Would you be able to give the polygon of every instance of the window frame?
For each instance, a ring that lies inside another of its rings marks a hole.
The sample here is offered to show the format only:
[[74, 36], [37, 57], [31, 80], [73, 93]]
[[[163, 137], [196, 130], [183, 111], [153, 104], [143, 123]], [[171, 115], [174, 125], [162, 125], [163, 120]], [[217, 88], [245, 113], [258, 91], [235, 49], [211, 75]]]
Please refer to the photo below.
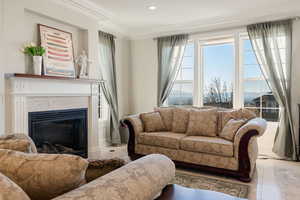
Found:
[[240, 36], [240, 57], [241, 62], [240, 63], [240, 68], [242, 72], [240, 75], [241, 82], [242, 88], [240, 100], [242, 104], [242, 108], [253, 109], [258, 109], [259, 111], [260, 117], [263, 118], [263, 110], [278, 110], [279, 113], [280, 109], [279, 107], [263, 107], [262, 102], [262, 97], [264, 96], [260, 96], [260, 107], [253, 107], [245, 106], [244, 101], [244, 82], [248, 80], [253, 80], [266, 81], [266, 80], [263, 76], [261, 77], [249, 78], [245, 79], [244, 76], [244, 55], [243, 48], [244, 40], [249, 40], [249, 37], [247, 33], [246, 33]]
[[[193, 104], [191, 106], [195, 105], [195, 98], [196, 94], [197, 90], [195, 90], [195, 79], [196, 81], [195, 72], [195, 58], [197, 57], [195, 53], [195, 47], [196, 47], [194, 42], [193, 40], [189, 40], [187, 43], [187, 45], [192, 44], [194, 44], [194, 65], [193, 67], [194, 71], [194, 75], [193, 80], [177, 80], [177, 76], [176, 78], [174, 82], [174, 83], [173, 88], [174, 86], [174, 85], [179, 84], [191, 84], [192, 86], [192, 90]], [[168, 97], [164, 104], [165, 105], [167, 106], [168, 104], [168, 98], [170, 97]], [[181, 69], [181, 66], [180, 67]]]
[[[233, 84], [233, 109], [245, 108], [260, 109], [260, 117], [262, 117], [262, 110], [267, 109], [279, 110], [281, 108], [267, 107], [262, 107], [262, 103], [259, 107], [248, 107], [244, 105], [244, 63], [243, 40], [250, 39], [245, 29], [240, 29], [238, 30], [229, 31], [225, 32], [215, 33], [212, 36], [204, 34], [205, 35], [194, 35], [190, 37], [189, 43], [194, 43], [194, 80], [176, 80], [174, 84], [179, 83], [192, 83], [193, 89], [193, 106], [204, 106], [204, 72], [203, 45], [212, 45], [233, 43], [234, 53], [234, 79], [232, 80]], [[257, 78], [257, 80], [265, 80], [263, 76], [262, 78]], [[166, 100], [166, 105], [168, 104]]]
[[200, 83], [199, 87], [201, 92], [197, 95], [199, 100], [198, 105], [203, 106], [204, 106], [204, 85], [205, 87], [204, 78], [204, 70], [205, 66], [204, 65], [204, 61], [203, 48], [206, 46], [218, 45], [227, 44], [233, 43], [233, 51], [235, 63], [234, 64], [234, 71], [233, 90], [233, 100], [232, 98], [233, 104], [233, 108], [237, 108], [236, 103], [236, 69], [236, 52], [235, 41], [232, 33], [229, 35], [220, 35], [219, 37], [215, 36], [211, 38], [200, 39], [198, 43], [199, 52], [198, 57], [199, 62], [197, 66], [194, 68], [199, 68], [197, 69], [201, 72], [200, 73], [198, 77], [200, 78]]

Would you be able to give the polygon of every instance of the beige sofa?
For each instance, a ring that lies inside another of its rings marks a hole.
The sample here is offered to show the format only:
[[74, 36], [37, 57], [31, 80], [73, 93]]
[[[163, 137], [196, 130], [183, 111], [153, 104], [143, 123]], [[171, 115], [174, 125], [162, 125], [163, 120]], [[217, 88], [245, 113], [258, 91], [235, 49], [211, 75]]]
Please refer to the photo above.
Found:
[[46, 200], [50, 199], [61, 200], [109, 200], [121, 200], [125, 199], [146, 200], [150, 200], [154, 199], [160, 194], [162, 190], [175, 176], [175, 165], [170, 159], [162, 155], [150, 155], [130, 163], [90, 182], [86, 184], [85, 175], [88, 165], [88, 161], [78, 156], [59, 154], [37, 154], [35, 146], [31, 139], [25, 135], [19, 134], [0, 137], [0, 200]]
[[141, 114], [127, 117], [124, 122], [129, 128], [130, 135], [128, 145], [128, 153], [131, 158], [135, 159], [148, 154], [157, 153], [164, 154], [174, 161], [176, 165], [200, 169], [223, 174], [230, 175], [246, 182], [250, 181], [255, 169], [255, 165], [258, 154], [257, 137], [262, 135], [266, 128], [266, 121], [260, 118], [256, 118], [255, 114], [250, 111], [245, 109], [235, 110], [222, 110], [215, 108], [179, 108], [168, 107], [164, 108], [157, 108], [154, 112]]

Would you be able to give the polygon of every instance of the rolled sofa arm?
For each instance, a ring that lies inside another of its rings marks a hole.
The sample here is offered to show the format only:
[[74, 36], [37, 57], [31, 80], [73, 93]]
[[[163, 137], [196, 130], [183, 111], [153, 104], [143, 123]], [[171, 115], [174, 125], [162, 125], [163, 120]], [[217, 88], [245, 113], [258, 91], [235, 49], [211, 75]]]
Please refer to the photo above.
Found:
[[139, 116], [140, 115], [133, 115], [129, 116], [123, 119], [125, 120], [123, 120], [126, 124], [130, 123], [136, 134], [141, 133], [139, 132], [143, 132], [143, 124]]
[[247, 134], [252, 131], [253, 132], [253, 136], [262, 136], [264, 133], [267, 127], [267, 121], [261, 118], [255, 118], [250, 120], [239, 129], [236, 134], [234, 140], [234, 146], [237, 147], [238, 147], [243, 137]]
[[175, 176], [175, 165], [170, 159], [163, 155], [155, 154], [150, 154], [152, 155], [145, 156], [122, 167], [91, 182], [54, 199], [57, 200], [95, 200], [93, 199], [102, 200], [106, 200], [110, 199], [117, 200], [151, 200], [158, 196], [162, 190]]
[[240, 174], [240, 179], [247, 182], [250, 181], [253, 174], [255, 170], [256, 158], [257, 160], [258, 154], [257, 137], [263, 135], [267, 127], [267, 124], [265, 120], [261, 118], [255, 118], [250, 120], [239, 129], [236, 134], [234, 140], [234, 154], [235, 158], [239, 161], [239, 168], [238, 170]]
[[142, 132], [144, 131], [143, 123], [142, 122], [139, 116], [140, 115], [132, 115], [123, 119], [124, 124], [125, 123], [129, 130], [129, 138], [127, 148], [128, 154], [133, 160], [137, 158], [135, 152], [135, 147], [137, 139], [137, 135]]

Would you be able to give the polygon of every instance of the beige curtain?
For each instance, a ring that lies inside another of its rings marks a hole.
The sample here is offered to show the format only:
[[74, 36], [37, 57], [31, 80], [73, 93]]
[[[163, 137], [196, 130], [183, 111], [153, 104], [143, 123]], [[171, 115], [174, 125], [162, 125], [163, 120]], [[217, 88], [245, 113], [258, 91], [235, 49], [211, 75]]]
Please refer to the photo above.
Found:
[[291, 108], [291, 81], [292, 39], [292, 20], [283, 20], [285, 21], [280, 21], [250, 25], [247, 28], [250, 39], [261, 68], [264, 75], [280, 107], [279, 124], [276, 134], [273, 148], [273, 152], [280, 156], [290, 160], [298, 160], [298, 154], [296, 145], [295, 132], [292, 119]]
[[99, 53], [100, 57], [100, 71], [101, 79], [106, 81], [100, 83], [105, 97], [110, 108], [110, 133], [106, 140], [112, 144], [121, 144], [119, 129], [119, 120], [118, 103], [117, 84], [116, 80], [115, 47], [115, 43], [114, 36], [110, 34], [99, 31], [99, 35], [100, 49]]
[[180, 35], [177, 35], [157, 38], [158, 56], [158, 81], [157, 102], [158, 107], [162, 105], [168, 97], [171, 91], [175, 81], [181, 65], [184, 53], [188, 40], [188, 35], [184, 34]]

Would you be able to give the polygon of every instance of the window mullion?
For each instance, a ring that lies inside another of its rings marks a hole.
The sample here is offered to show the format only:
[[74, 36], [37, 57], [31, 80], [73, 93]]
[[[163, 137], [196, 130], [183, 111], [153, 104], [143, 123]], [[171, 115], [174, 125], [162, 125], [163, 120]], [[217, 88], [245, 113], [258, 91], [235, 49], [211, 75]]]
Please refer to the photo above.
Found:
[[260, 97], [260, 116], [262, 119], [262, 94]]
[[193, 76], [194, 80], [193, 81], [193, 104], [194, 106], [198, 106], [198, 93], [197, 95], [198, 89], [198, 78], [197, 74], [198, 68], [197, 69], [198, 64], [197, 60], [198, 56], [197, 41], [196, 39], [194, 42], [194, 69], [193, 74], [194, 72]]
[[199, 84], [198, 96], [199, 102], [198, 102], [200, 106], [203, 106], [204, 104], [204, 99], [203, 101], [204, 95], [204, 62], [203, 51], [203, 47], [201, 43], [199, 41], [197, 46], [198, 50], [198, 68], [198, 77], [199, 81], [198, 86]]
[[235, 33], [234, 36], [234, 41], [235, 53], [234, 51], [235, 59], [235, 70], [234, 85], [234, 89], [233, 96], [234, 94], [233, 104], [233, 108], [241, 108], [242, 106], [242, 92], [242, 81], [241, 77], [243, 77], [242, 74], [242, 65], [241, 46], [240, 33]]

